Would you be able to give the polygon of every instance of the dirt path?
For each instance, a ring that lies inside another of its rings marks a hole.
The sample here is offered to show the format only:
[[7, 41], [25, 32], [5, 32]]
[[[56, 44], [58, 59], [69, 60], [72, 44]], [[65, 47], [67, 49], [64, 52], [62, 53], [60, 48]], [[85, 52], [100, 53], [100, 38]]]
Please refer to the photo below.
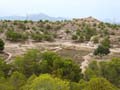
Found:
[[6, 64], [10, 63], [10, 59], [12, 58], [12, 54], [8, 52], [3, 52], [8, 56], [7, 59], [4, 61], [8, 63]]
[[[82, 71], [83, 75], [85, 71], [89, 64], [91, 59], [92, 53], [91, 53], [85, 56], [83, 56], [84, 61], [81, 63], [81, 67], [80, 67]], [[116, 49], [110, 49], [111, 53], [120, 53], [120, 48]]]
[[[44, 42], [36, 43], [30, 42], [25, 44], [15, 43], [17, 44], [13, 43], [7, 43], [5, 46], [5, 52], [7, 53], [8, 57], [5, 61], [8, 63], [9, 63], [13, 55], [14, 56], [19, 55], [24, 53], [28, 50], [26, 49], [36, 48], [40, 48], [42, 47], [46, 49], [53, 50], [54, 52], [58, 52], [60, 50], [65, 48], [77, 50], [85, 49], [89, 49], [93, 50], [98, 47], [96, 46], [98, 45], [91, 45], [87, 43], [84, 43], [78, 44], [70, 42], [65, 41], [63, 42], [51, 42], [53, 43], [49, 42]], [[83, 56], [84, 61], [81, 63], [81, 66], [80, 69], [81, 67], [83, 74], [84, 72], [86, 69], [86, 68], [88, 65], [91, 59], [91, 55], [92, 53], [87, 54], [89, 55]], [[116, 48], [118, 49], [111, 49], [109, 50], [113, 53], [120, 53], [120, 48]]]
[[81, 67], [80, 67], [82, 71], [82, 73], [84, 73], [90, 62], [92, 53], [89, 54], [85, 56], [83, 56], [84, 61], [81, 63]]

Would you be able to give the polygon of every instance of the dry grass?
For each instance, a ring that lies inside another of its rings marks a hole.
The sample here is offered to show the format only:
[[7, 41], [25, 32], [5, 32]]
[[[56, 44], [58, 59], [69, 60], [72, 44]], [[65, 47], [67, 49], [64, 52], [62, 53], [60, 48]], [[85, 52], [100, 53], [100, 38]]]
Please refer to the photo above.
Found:
[[67, 57], [73, 59], [76, 63], [81, 64], [81, 63], [83, 60], [83, 56], [84, 56], [90, 53], [90, 50], [81, 50], [67, 49], [63, 49], [61, 50], [57, 53], [64, 57]]

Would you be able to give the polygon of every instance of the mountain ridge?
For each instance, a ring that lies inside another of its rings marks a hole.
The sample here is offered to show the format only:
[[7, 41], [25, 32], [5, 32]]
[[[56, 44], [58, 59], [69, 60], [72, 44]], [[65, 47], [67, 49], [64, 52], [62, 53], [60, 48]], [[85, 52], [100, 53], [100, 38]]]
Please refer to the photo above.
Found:
[[56, 21], [60, 20], [59, 21], [67, 19], [68, 18], [59, 17], [55, 17], [47, 16], [49, 15], [42, 13], [38, 13], [40, 14], [31, 14], [24, 16], [13, 16], [15, 15], [11, 16], [6, 16], [0, 17], [0, 20], [30, 20], [34, 21], [45, 20]]
[[25, 16], [14, 15], [8, 16], [0, 16], [0, 20], [14, 20], [12, 21], [17, 20], [29, 20], [36, 21], [43, 20], [56, 21], [68, 20], [77, 19], [81, 20], [84, 19], [88, 19], [88, 21], [92, 19], [94, 21], [95, 20], [96, 21], [100, 21], [114, 24], [120, 24], [120, 20], [118, 19], [113, 19], [107, 18], [101, 19], [95, 18], [91, 16], [86, 17], [74, 18], [60, 17], [56, 17], [50, 16], [46, 14], [42, 13], [38, 13], [40, 14], [29, 14]]

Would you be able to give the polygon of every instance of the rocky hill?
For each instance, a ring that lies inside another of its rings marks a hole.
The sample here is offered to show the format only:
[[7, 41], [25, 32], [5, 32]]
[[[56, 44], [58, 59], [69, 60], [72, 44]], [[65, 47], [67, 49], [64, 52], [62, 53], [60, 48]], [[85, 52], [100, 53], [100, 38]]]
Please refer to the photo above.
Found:
[[102, 22], [92, 17], [87, 17], [89, 18], [76, 19], [70, 20], [58, 21], [54, 21], [54, 22], [46, 20], [45, 21], [39, 20], [41, 21], [26, 21], [28, 20], [23, 21], [15, 20], [16, 21], [4, 20], [0, 21], [0, 38], [1, 38], [7, 41], [16, 42], [24, 42], [29, 41], [29, 40], [38, 42], [47, 41], [57, 41], [55, 40], [68, 41], [77, 42], [79, 43], [92, 41], [94, 43], [98, 43], [104, 38], [108, 36], [111, 42], [111, 46], [114, 47], [119, 47], [120, 45], [120, 25], [107, 23]]

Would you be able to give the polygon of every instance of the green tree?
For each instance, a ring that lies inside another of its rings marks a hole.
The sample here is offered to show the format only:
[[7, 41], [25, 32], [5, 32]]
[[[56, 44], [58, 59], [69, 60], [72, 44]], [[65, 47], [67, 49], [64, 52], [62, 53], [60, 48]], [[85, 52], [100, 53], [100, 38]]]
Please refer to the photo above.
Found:
[[42, 36], [44, 35], [38, 34], [32, 34], [32, 39], [35, 39], [33, 40], [40, 42], [38, 41], [42, 41], [44, 37]]
[[100, 43], [100, 44], [97, 48], [96, 50], [95, 48], [94, 55], [98, 55], [101, 56], [109, 54], [110, 52], [109, 47], [110, 49], [110, 42], [109, 37], [105, 37]]
[[27, 54], [26, 52], [25, 55], [20, 57], [16, 57], [13, 63], [14, 69], [20, 72], [21, 73], [22, 73], [26, 76], [32, 76], [30, 75], [35, 74], [39, 75], [40, 73], [38, 66], [39, 66], [41, 55], [40, 57], [40, 52], [38, 50], [32, 49], [33, 50], [28, 50]]
[[119, 73], [120, 69], [120, 58], [115, 58], [109, 61], [110, 62], [102, 61], [100, 62], [94, 61], [90, 63], [85, 73], [85, 78], [86, 80], [90, 80], [91, 78], [98, 77], [103, 77], [110, 81], [112, 84], [119, 88], [120, 88], [120, 77]]
[[72, 40], [77, 40], [78, 38], [78, 36], [73, 34], [72, 36]]
[[44, 34], [44, 40], [47, 41], [53, 41], [55, 39], [52, 37], [55, 37], [51, 34]]
[[75, 63], [70, 59], [65, 58], [61, 57], [55, 53], [51, 52], [45, 52], [44, 54], [43, 52], [42, 59], [42, 60], [40, 64], [40, 68], [42, 73], [49, 73], [61, 78], [66, 79], [73, 81], [77, 81], [76, 82], [80, 80], [81, 77], [82, 79], [81, 69], [78, 67], [80, 66]]
[[20, 90], [20, 89], [25, 83], [26, 79], [24, 75], [18, 72], [13, 72], [13, 73], [10, 78], [9, 80], [10, 84], [14, 87], [14, 90]]
[[82, 87], [80, 83], [72, 82], [70, 82], [70, 90], [82, 90], [81, 87]]
[[0, 40], [0, 51], [1, 53], [4, 49], [4, 46], [5, 44], [3, 40], [1, 38]]
[[94, 28], [89, 28], [88, 26], [84, 28], [83, 31], [83, 35], [84, 35], [86, 40], [89, 41], [90, 40], [92, 36], [96, 35], [96, 29]]
[[109, 37], [105, 37], [101, 42], [100, 44], [107, 48], [110, 48], [110, 42]]
[[85, 72], [85, 76], [84, 74], [86, 80], [91, 80], [89, 79], [97, 77], [101, 76], [101, 74], [100, 67], [98, 67], [99, 63], [96, 61], [92, 61], [89, 65]]
[[93, 36], [92, 38], [91, 36], [91, 41], [93, 41], [93, 43], [96, 43], [94, 44], [99, 43], [99, 36]]
[[114, 86], [110, 83], [110, 82], [103, 78], [95, 78], [91, 79], [88, 83], [88, 85], [82, 90], [119, 90]]
[[76, 30], [76, 33], [72, 35], [72, 39], [77, 41], [78, 42], [83, 42], [84, 40], [84, 33], [82, 31], [78, 30]]
[[23, 89], [24, 90], [69, 90], [69, 82], [65, 81], [64, 81], [58, 78], [54, 78], [50, 75], [46, 74], [42, 74], [44, 75], [41, 75], [33, 80], [32, 79], [32, 83], [30, 84], [26, 84]]
[[94, 50], [94, 55], [98, 55], [102, 57], [104, 55], [106, 55], [110, 53], [110, 52], [109, 48], [102, 45], [99, 45], [97, 49]]
[[5, 63], [4, 60], [0, 59], [0, 76], [3, 77], [7, 77], [11, 68], [10, 69], [10, 65]]
[[14, 41], [15, 42], [19, 41], [23, 41], [27, 39], [28, 38], [27, 34], [18, 32], [13, 30], [8, 30], [6, 33], [7, 40]]
[[14, 90], [14, 87], [10, 84], [6, 78], [2, 77], [0, 77], [0, 90]]
[[101, 61], [100, 66], [102, 73], [100, 74], [115, 85], [120, 88], [120, 77], [119, 72], [120, 74], [119, 70], [120, 72], [120, 58], [115, 58], [113, 59], [109, 62], [102, 62]]

